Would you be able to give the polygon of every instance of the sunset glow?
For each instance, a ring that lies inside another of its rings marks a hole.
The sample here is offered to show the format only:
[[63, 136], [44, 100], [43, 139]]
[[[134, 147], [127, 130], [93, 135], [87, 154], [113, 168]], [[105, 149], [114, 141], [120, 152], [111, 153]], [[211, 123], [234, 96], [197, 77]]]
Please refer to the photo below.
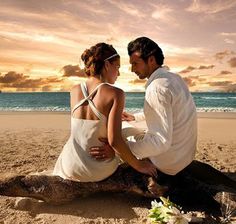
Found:
[[69, 91], [71, 86], [85, 79], [81, 71], [82, 65], [80, 57], [84, 50], [99, 42], [104, 42], [112, 44], [121, 56], [120, 76], [116, 85], [126, 91], [144, 91], [145, 82], [137, 80], [137, 76], [130, 71], [129, 58], [127, 52], [127, 44], [132, 40], [140, 36], [147, 36], [157, 42], [164, 52], [165, 58], [165, 64], [171, 71], [179, 73], [189, 85], [191, 91], [213, 91], [236, 92], [236, 0], [188, 0], [168, 1], [116, 0], [51, 0], [45, 1], [23, 0], [0, 0], [0, 90], [4, 92], [13, 91]]

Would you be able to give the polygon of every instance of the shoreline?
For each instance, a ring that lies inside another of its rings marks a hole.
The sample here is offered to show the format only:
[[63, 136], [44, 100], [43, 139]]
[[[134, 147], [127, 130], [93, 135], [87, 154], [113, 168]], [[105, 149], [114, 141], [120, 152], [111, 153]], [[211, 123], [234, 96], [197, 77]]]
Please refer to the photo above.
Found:
[[[41, 114], [52, 115], [50, 114], [57, 115], [70, 115], [70, 111], [0, 111], [0, 116], [3, 115], [19, 115], [27, 114], [29, 115], [36, 114], [43, 115]], [[223, 118], [227, 119], [228, 118], [232, 119], [236, 119], [236, 112], [230, 112], [232, 111], [226, 112], [219, 111], [209, 112], [204, 112], [200, 111], [202, 112], [197, 112], [198, 119], [199, 118]]]
[[[20, 112], [16, 111], [6, 112], [0, 111], [0, 121], [1, 127], [0, 131], [10, 131], [21, 132], [27, 130], [42, 130], [43, 132], [49, 130], [55, 130], [66, 131], [66, 133], [70, 133], [71, 118], [69, 112], [30, 112]], [[236, 113], [232, 112], [198, 112], [198, 140], [214, 141], [220, 144], [231, 142], [236, 142]], [[140, 122], [130, 122], [135, 126], [139, 128], [146, 129], [146, 124], [145, 120]]]

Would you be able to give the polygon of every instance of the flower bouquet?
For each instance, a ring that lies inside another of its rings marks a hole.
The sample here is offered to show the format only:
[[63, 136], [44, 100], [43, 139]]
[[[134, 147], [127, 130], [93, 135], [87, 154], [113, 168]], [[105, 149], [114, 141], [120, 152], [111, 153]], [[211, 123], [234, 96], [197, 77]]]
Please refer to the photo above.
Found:
[[158, 202], [155, 200], [151, 202], [152, 207], [149, 211], [149, 215], [148, 215], [151, 220], [152, 223], [163, 224], [188, 224], [191, 220], [191, 215], [189, 214], [184, 214], [180, 207], [170, 201], [168, 198], [160, 197], [161, 201], [162, 202]]

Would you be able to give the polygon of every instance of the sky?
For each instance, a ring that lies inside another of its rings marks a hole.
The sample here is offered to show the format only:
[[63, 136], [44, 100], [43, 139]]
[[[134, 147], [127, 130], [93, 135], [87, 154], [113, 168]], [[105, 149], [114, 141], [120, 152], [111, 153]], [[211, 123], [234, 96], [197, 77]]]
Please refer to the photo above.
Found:
[[148, 37], [155, 41], [162, 49], [165, 56], [164, 64], [169, 70], [182, 76], [188, 85], [191, 91], [213, 91], [236, 92], [236, 0], [230, 0], [145, 0], [49, 0], [45, 1], [31, 0], [0, 0], [0, 90], [5, 92], [46, 91], [69, 91], [72, 86], [85, 80], [82, 74], [83, 64], [80, 57], [84, 50], [100, 42], [112, 44], [121, 56], [120, 76], [115, 85], [126, 91], [144, 91], [145, 80], [138, 80], [137, 76], [130, 71], [129, 58], [127, 52], [127, 44], [136, 38], [142, 36]]

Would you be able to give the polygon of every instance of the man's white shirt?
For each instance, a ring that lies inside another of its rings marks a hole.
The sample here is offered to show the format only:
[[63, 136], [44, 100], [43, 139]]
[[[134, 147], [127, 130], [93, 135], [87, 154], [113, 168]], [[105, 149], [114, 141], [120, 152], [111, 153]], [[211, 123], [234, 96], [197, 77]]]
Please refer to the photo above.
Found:
[[167, 174], [174, 175], [190, 164], [194, 157], [196, 149], [197, 137], [197, 117], [195, 104], [186, 84], [181, 77], [162, 68], [159, 68], [151, 74], [146, 84], [146, 89], [144, 105], [144, 113], [135, 114], [135, 120], [138, 121], [145, 119], [147, 126], [147, 131], [142, 140], [127, 142], [133, 154], [140, 159], [148, 157], [159, 170]]

